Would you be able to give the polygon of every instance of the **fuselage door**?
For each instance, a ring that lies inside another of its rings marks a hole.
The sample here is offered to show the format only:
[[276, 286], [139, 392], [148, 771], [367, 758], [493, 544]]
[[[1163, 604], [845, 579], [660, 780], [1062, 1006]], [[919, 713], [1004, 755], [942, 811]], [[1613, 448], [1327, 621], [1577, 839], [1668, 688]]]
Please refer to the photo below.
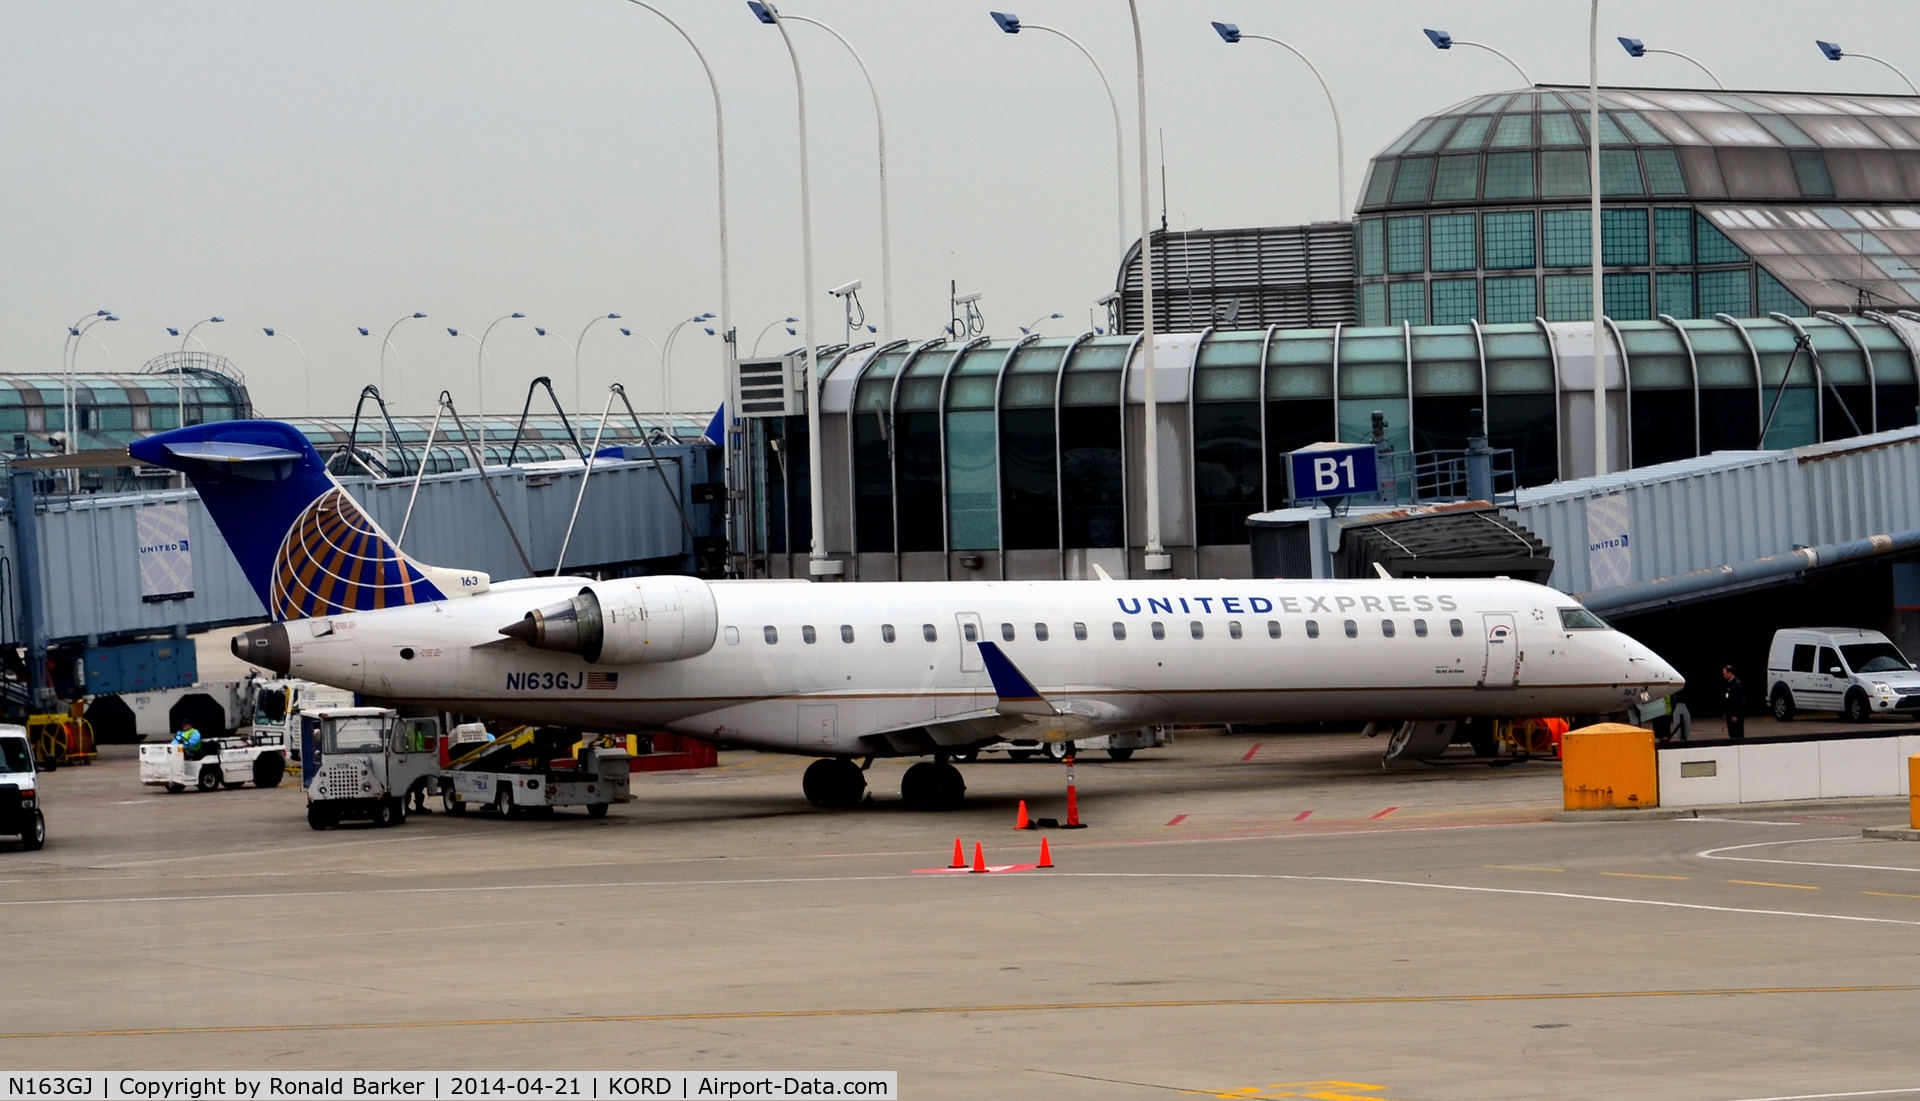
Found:
[[797, 707], [796, 743], [801, 751], [830, 750], [837, 746], [837, 706], [830, 704], [802, 704]]
[[956, 614], [957, 625], [960, 633], [960, 668], [962, 672], [984, 672], [984, 664], [977, 645], [984, 637], [981, 616], [977, 613], [965, 612]]
[[1485, 662], [1480, 687], [1491, 688], [1509, 688], [1517, 685], [1521, 658], [1515, 617], [1509, 613], [1489, 613], [1483, 615], [1486, 641]]

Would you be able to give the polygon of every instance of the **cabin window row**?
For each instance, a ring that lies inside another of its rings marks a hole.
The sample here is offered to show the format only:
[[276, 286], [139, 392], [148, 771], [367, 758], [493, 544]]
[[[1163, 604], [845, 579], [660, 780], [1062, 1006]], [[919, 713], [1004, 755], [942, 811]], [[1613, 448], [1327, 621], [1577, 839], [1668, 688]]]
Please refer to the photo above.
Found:
[[[1050, 641], [1051, 634], [1047, 623], [1037, 622], [1032, 625], [1032, 639], [1041, 642]], [[1014, 623], [1003, 622], [1000, 627], [1001, 640], [1008, 642], [1018, 641], [1019, 631]], [[1232, 620], [1227, 623], [1227, 636], [1236, 641], [1246, 636], [1242, 621]], [[1397, 636], [1396, 620], [1384, 619], [1378, 622], [1381, 637], [1392, 638]], [[979, 629], [972, 623], [961, 625], [964, 642], [981, 642]], [[1305, 636], [1313, 640], [1321, 637], [1320, 621], [1309, 619], [1304, 621]], [[1206, 637], [1205, 624], [1193, 619], [1187, 627], [1192, 639], [1201, 640]], [[841, 624], [839, 630], [841, 642], [850, 644], [856, 641], [856, 630], [851, 624]], [[801, 639], [804, 644], [815, 644], [819, 637], [814, 625], [802, 625]], [[1152, 620], [1149, 633], [1156, 641], [1167, 638], [1165, 622]], [[765, 625], [762, 634], [767, 645], [779, 644], [779, 629], [773, 625]], [[881, 624], [880, 631], [882, 642], [893, 643], [898, 637], [894, 624]], [[1412, 621], [1414, 636], [1422, 638], [1430, 636], [1427, 620], [1417, 618]], [[1360, 622], [1348, 619], [1342, 625], [1346, 638], [1359, 638]], [[1267, 620], [1266, 626], [1267, 637], [1279, 640], [1283, 634], [1279, 620]], [[737, 626], [727, 626], [724, 630], [726, 645], [738, 645], [741, 637]], [[928, 643], [939, 641], [935, 624], [922, 624], [921, 636]], [[1089, 640], [1087, 623], [1075, 622], [1072, 626], [1074, 638], [1079, 641]], [[1116, 620], [1111, 626], [1114, 639], [1124, 641], [1128, 636], [1126, 624]], [[1460, 619], [1451, 619], [1448, 625], [1451, 637], [1463, 637], [1465, 627]]]

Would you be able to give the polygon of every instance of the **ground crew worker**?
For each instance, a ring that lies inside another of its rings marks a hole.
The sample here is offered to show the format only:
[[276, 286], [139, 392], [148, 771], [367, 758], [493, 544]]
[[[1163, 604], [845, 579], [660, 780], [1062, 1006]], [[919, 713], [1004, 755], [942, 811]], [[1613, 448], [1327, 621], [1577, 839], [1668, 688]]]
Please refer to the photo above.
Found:
[[1743, 685], [1731, 665], [1725, 665], [1722, 670], [1724, 686], [1724, 710], [1726, 735], [1730, 739], [1744, 739], [1744, 711], [1746, 703]]
[[173, 740], [173, 744], [182, 746], [184, 754], [188, 759], [198, 759], [202, 754], [202, 737], [194, 725], [190, 720], [183, 723], [181, 730], [176, 733]]

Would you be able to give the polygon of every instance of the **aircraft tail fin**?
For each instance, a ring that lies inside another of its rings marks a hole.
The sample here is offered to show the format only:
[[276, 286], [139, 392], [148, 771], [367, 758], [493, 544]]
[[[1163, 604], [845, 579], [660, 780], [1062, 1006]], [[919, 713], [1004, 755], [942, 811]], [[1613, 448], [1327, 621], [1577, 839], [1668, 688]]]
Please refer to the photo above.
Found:
[[273, 620], [300, 619], [444, 600], [449, 590], [468, 595], [485, 591], [491, 582], [483, 572], [445, 570], [421, 564], [403, 552], [341, 487], [307, 439], [291, 425], [276, 421], [248, 420], [192, 426], [147, 437], [130, 445], [130, 453], [141, 462], [186, 473]]

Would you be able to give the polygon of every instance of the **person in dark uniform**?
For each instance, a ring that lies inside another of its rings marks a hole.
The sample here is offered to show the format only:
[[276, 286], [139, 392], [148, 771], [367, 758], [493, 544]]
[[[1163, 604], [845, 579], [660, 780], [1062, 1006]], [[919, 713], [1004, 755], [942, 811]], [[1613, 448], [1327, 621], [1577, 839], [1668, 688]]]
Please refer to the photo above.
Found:
[[1744, 711], [1746, 704], [1744, 687], [1731, 665], [1725, 665], [1722, 671], [1724, 686], [1724, 706], [1723, 710], [1726, 734], [1729, 739], [1744, 739]]

